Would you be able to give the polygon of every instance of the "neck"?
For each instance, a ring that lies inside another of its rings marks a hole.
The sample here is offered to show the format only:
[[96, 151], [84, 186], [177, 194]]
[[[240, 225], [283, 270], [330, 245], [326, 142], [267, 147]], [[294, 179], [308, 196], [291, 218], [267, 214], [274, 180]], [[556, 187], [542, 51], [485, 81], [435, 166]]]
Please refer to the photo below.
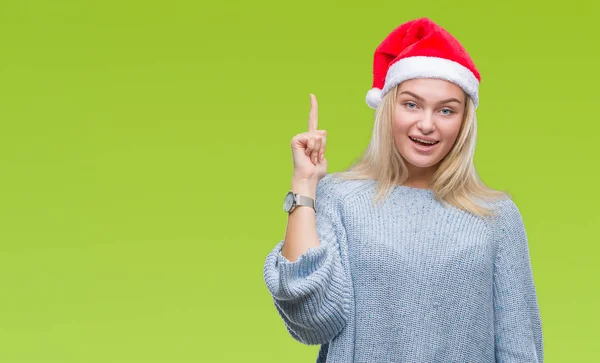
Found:
[[426, 189], [430, 189], [430, 186], [428, 181], [410, 181], [408, 180], [403, 183], [400, 185], [415, 188]]
[[407, 186], [417, 188], [422, 188], [429, 189], [430, 185], [433, 175], [437, 169], [437, 165], [427, 168], [417, 168], [413, 166], [409, 166], [409, 176], [406, 181], [400, 185]]

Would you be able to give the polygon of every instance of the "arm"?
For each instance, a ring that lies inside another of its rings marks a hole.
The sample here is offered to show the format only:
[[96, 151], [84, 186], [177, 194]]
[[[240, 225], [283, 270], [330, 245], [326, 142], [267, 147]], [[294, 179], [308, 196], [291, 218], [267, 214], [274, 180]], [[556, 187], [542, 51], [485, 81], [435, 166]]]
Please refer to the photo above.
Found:
[[494, 233], [498, 246], [494, 267], [493, 293], [495, 328], [495, 355], [497, 363], [543, 363], [543, 343], [542, 326], [529, 252], [528, 241], [522, 218], [518, 209], [512, 200], [508, 199], [501, 203], [500, 211]]
[[[288, 221], [283, 245], [280, 252], [285, 259], [290, 262], [295, 261], [310, 248], [317, 248], [320, 244], [318, 233], [316, 226], [316, 213], [312, 208], [302, 206], [296, 208], [293, 212], [288, 215]], [[312, 198], [316, 200], [316, 190], [318, 185], [316, 181], [301, 181], [293, 179], [291, 191]]]
[[[333, 339], [345, 327], [349, 309], [351, 293], [349, 279], [343, 266], [341, 250], [345, 245], [345, 233], [341, 223], [341, 217], [327, 176], [319, 181], [316, 192], [316, 228], [319, 241], [292, 261], [284, 257], [281, 251], [285, 241], [280, 241], [268, 255], [264, 267], [264, 280], [279, 314], [283, 320], [288, 331], [295, 340], [305, 344], [323, 344]], [[292, 214], [301, 211], [296, 209]]]

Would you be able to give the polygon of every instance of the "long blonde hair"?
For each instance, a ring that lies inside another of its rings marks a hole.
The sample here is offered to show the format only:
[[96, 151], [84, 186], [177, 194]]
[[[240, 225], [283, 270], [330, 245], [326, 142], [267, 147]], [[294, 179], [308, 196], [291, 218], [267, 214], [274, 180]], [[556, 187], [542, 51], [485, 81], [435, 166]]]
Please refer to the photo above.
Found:
[[[436, 198], [445, 205], [461, 209], [482, 217], [495, 215], [492, 209], [485, 206], [489, 201], [510, 197], [509, 192], [496, 190], [488, 187], [480, 180], [476, 172], [473, 161], [476, 141], [477, 127], [477, 122], [474, 104], [467, 95], [463, 121], [455, 143], [446, 156], [440, 161], [439, 166], [433, 176], [430, 186]], [[367, 148], [359, 158], [346, 170], [331, 174], [342, 179], [351, 180], [373, 179], [378, 181], [377, 195], [376, 200], [381, 203], [396, 186], [403, 184], [408, 179], [408, 172], [404, 159], [395, 147], [392, 129], [396, 104], [398, 85], [385, 95], [375, 113], [374, 131], [370, 142]], [[483, 204], [477, 202], [482, 200]]]

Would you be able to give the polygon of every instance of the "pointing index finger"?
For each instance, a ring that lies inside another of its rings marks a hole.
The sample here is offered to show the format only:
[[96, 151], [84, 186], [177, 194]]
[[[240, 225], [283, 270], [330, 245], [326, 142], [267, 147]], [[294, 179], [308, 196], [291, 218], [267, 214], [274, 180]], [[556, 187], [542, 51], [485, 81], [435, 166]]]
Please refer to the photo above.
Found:
[[312, 132], [317, 130], [318, 122], [318, 104], [315, 95], [311, 93], [310, 96], [311, 102], [311, 106], [309, 115], [309, 119], [308, 132]]

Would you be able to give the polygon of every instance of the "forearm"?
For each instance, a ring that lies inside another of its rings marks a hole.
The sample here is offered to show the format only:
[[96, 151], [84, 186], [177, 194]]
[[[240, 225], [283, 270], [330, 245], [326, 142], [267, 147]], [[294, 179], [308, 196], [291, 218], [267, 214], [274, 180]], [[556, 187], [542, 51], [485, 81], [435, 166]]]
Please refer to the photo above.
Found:
[[[309, 207], [303, 206], [297, 206], [288, 216], [288, 220], [286, 230], [284, 243], [281, 252], [282, 256], [291, 262], [293, 262], [310, 248], [318, 247], [320, 243], [316, 225], [316, 217], [315, 210]], [[297, 180], [293, 178], [291, 185], [291, 190], [295, 193], [316, 199], [316, 192], [318, 181], [313, 181]]]

